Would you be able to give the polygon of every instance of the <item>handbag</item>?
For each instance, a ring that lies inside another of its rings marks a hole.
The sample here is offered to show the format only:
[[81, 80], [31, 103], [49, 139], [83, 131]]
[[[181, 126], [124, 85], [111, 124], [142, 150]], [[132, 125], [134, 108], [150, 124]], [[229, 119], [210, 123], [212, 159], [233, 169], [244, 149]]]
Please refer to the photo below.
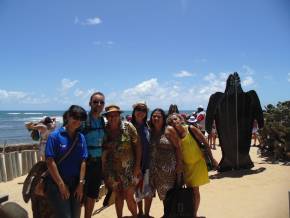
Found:
[[[46, 162], [44, 161], [39, 161], [31, 168], [28, 175], [25, 180], [23, 185], [22, 192], [23, 200], [27, 203], [31, 197], [32, 194], [34, 194], [41, 197], [45, 197], [45, 183], [46, 178], [49, 173]], [[74, 148], [77, 143], [79, 137], [75, 137], [75, 138], [72, 145], [69, 149], [57, 162], [57, 164], [59, 164], [65, 159], [66, 159], [71, 152]]]
[[203, 154], [203, 156], [205, 160], [207, 167], [208, 171], [213, 170], [213, 164], [211, 160], [210, 156], [205, 145], [201, 142], [200, 142], [192, 131], [190, 127], [191, 126], [188, 126], [188, 130], [191, 135], [197, 143], [199, 147]]
[[166, 196], [164, 202], [164, 218], [190, 218], [194, 217], [194, 203], [193, 188], [191, 187], [185, 187], [179, 180], [177, 175], [177, 180], [175, 183], [174, 187], [168, 191], [167, 190]]

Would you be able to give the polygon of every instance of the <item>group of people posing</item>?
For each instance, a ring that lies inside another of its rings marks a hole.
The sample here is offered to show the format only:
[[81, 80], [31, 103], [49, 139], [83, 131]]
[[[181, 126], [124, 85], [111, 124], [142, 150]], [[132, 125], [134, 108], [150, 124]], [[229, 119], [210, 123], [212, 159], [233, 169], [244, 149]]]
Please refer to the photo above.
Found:
[[[140, 102], [133, 105], [133, 109], [131, 123], [122, 119], [122, 111], [118, 105], [109, 105], [105, 107], [105, 95], [100, 92], [96, 92], [91, 95], [89, 103], [91, 109], [88, 114], [81, 106], [73, 105], [63, 114], [64, 123], [62, 127], [51, 132], [47, 139], [44, 154], [50, 176], [46, 180], [47, 188], [46, 193], [48, 199], [55, 211], [56, 217], [63, 218], [80, 217], [81, 206], [84, 205], [85, 211], [85, 218], [91, 217], [100, 187], [103, 182], [109, 190], [113, 191], [115, 195], [115, 201], [116, 217], [121, 218], [125, 200], [132, 217], [150, 217], [150, 211], [152, 200], [157, 192], [159, 199], [164, 202], [167, 191], [174, 187], [177, 177], [182, 173], [186, 186], [193, 188], [194, 202], [193, 206], [194, 212], [194, 217], [198, 217], [197, 213], [200, 201], [199, 187], [209, 182], [207, 167], [201, 151], [197, 143], [189, 132], [189, 127], [198, 140], [206, 146], [214, 167], [218, 165], [212, 154], [208, 143], [200, 129], [193, 125], [186, 126], [182, 116], [175, 112], [168, 114], [161, 108], [153, 109], [149, 117], [149, 110], [145, 102]], [[63, 161], [58, 161], [73, 145], [74, 147]]]

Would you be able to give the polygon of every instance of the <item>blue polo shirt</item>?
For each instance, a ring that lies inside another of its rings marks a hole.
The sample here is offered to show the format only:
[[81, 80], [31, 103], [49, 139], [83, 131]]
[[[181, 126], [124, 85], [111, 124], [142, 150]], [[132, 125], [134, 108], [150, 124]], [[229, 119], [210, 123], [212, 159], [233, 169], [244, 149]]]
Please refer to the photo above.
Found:
[[[74, 148], [71, 152], [68, 157], [64, 159], [61, 163], [57, 165], [59, 173], [63, 179], [67, 181], [73, 178], [79, 177], [80, 171], [81, 162], [88, 157], [87, 146], [86, 141], [83, 134], [78, 133], [77, 138], [78, 136], [78, 141]], [[45, 151], [46, 158], [50, 158], [50, 157], [54, 158], [56, 163], [68, 150], [72, 145], [73, 141], [70, 139], [65, 127], [61, 127], [50, 134], [47, 140]]]
[[102, 147], [104, 135], [104, 124], [103, 117], [100, 117], [96, 119], [89, 113], [88, 118], [89, 119], [85, 122], [84, 123], [83, 129], [88, 129], [87, 131], [83, 131], [86, 141], [88, 147], [88, 151], [89, 157], [94, 157], [92, 158], [101, 157], [102, 153]]

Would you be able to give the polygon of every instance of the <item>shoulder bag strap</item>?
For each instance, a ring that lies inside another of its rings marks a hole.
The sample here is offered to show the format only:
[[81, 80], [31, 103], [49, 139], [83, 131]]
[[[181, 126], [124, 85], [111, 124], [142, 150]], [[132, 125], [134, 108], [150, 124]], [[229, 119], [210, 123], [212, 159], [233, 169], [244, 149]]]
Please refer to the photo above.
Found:
[[188, 130], [191, 135], [197, 143], [200, 149], [203, 150], [200, 148], [203, 148], [203, 145], [202, 144], [197, 138], [190, 127], [190, 124], [188, 127]]
[[67, 158], [68, 156], [72, 151], [75, 147], [78, 141], [78, 136], [79, 138], [78, 132], [77, 135], [76, 135], [72, 145], [68, 150], [57, 162], [57, 164], [60, 164], [63, 160]]
[[[57, 165], [61, 163], [62, 161], [66, 159], [75, 147], [78, 141], [78, 135], [79, 137], [78, 132], [74, 140], [72, 145], [68, 150], [56, 163]], [[48, 169], [40, 175], [42, 176], [40, 177], [44, 177], [48, 175], [49, 174], [49, 170]]]

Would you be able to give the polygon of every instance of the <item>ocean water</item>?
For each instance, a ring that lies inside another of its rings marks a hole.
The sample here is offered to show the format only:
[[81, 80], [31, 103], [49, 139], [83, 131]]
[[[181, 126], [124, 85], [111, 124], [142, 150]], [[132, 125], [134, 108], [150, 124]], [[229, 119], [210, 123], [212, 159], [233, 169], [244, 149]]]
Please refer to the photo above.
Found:
[[25, 128], [25, 123], [30, 122], [36, 122], [41, 120], [47, 116], [55, 117], [57, 122], [57, 126], [61, 126], [62, 122], [62, 117], [63, 111], [0, 111], [0, 146], [3, 146], [5, 144], [15, 144], [30, 143], [34, 142], [30, 137], [30, 132]]
[[[29, 122], [36, 122], [42, 120], [45, 116], [55, 117], [56, 119], [57, 125], [59, 128], [62, 124], [62, 116], [65, 111], [0, 111], [0, 147], [5, 144], [9, 145], [14, 144], [35, 143], [37, 141], [33, 141], [30, 136], [30, 132], [26, 129], [25, 124]], [[131, 111], [124, 111], [123, 116], [126, 116], [127, 114], [131, 114]]]
[[[62, 125], [62, 116], [65, 111], [0, 111], [0, 148], [5, 144], [9, 145], [14, 144], [34, 143], [37, 141], [33, 141], [30, 136], [30, 132], [25, 128], [25, 123], [30, 122], [36, 122], [42, 120], [45, 116], [55, 117], [57, 122], [58, 127]], [[121, 114], [124, 117], [129, 114], [131, 115], [132, 111], [125, 111]], [[190, 113], [190, 111], [181, 111], [183, 112]]]

